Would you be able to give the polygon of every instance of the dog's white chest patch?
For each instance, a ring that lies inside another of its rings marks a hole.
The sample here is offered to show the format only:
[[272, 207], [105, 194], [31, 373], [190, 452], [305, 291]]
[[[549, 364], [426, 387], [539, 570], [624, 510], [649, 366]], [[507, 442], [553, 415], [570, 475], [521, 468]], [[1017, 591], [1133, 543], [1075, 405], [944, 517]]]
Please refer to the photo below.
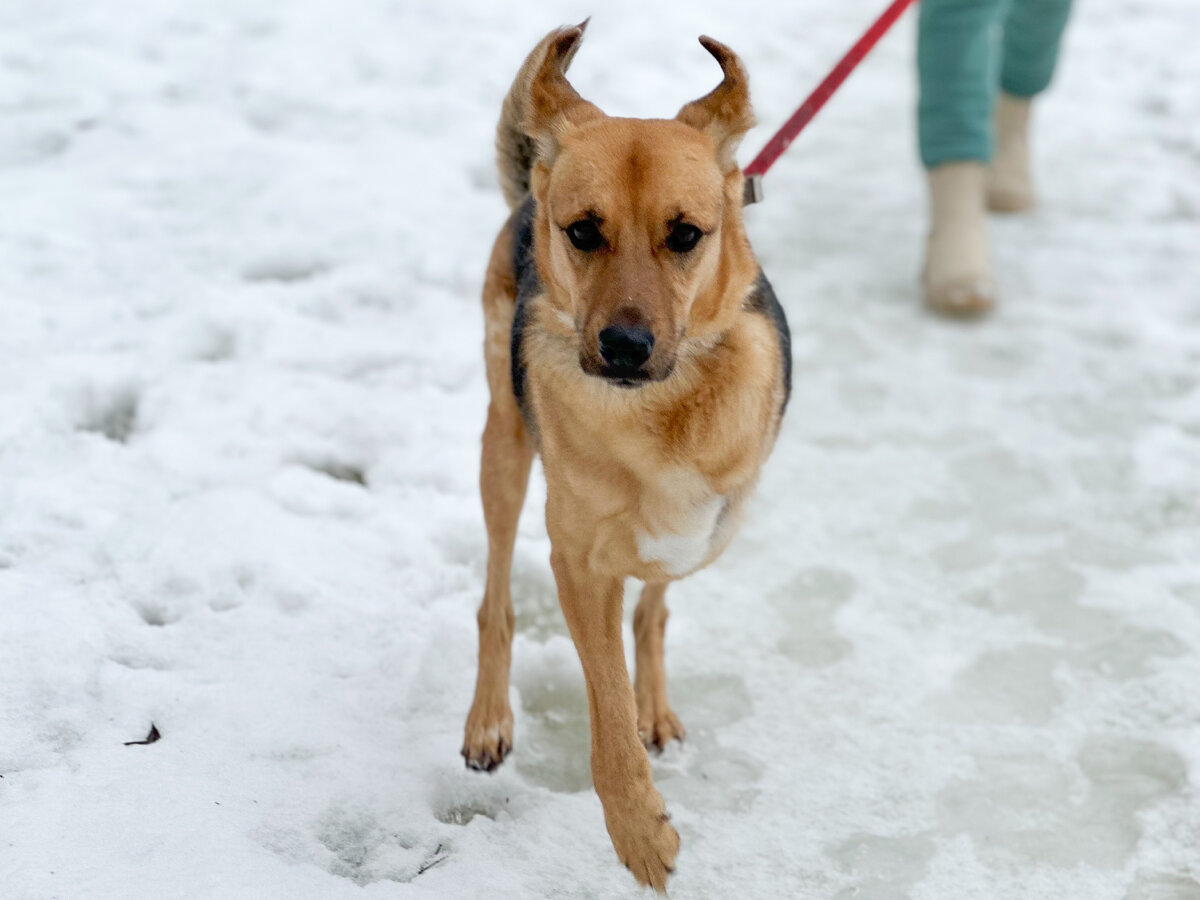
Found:
[[675, 485], [682, 490], [666, 492], [669, 502], [663, 504], [649, 524], [654, 531], [639, 530], [636, 536], [639, 557], [647, 564], [657, 563], [668, 575], [681, 576], [699, 567], [706, 559], [711, 549], [717, 526], [726, 505], [726, 497], [715, 494], [697, 477], [680, 479], [686, 483]]

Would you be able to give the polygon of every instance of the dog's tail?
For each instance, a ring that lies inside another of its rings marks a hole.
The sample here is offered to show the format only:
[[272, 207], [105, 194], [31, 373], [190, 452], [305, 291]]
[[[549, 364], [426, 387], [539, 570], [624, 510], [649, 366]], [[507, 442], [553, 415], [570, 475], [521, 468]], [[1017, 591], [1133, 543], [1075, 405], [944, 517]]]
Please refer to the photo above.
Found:
[[[495, 138], [496, 156], [500, 185], [508, 206], [513, 209], [519, 206], [530, 189], [530, 175], [536, 156], [536, 143], [525, 130], [526, 115], [529, 109], [531, 87], [534, 79], [542, 67], [551, 48], [564, 32], [576, 27], [581, 31], [588, 25], [586, 20], [579, 25], [555, 30], [542, 39], [522, 64], [503, 102]], [[564, 71], [578, 46], [577, 41], [562, 61]]]

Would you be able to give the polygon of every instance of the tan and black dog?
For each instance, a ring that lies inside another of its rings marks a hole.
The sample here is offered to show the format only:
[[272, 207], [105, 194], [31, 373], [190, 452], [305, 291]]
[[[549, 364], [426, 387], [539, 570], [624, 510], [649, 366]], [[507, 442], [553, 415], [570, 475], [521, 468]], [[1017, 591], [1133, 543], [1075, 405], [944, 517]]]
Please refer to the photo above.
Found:
[[[680, 844], [652, 780], [646, 747], [659, 748], [685, 732], [667, 702], [663, 656], [666, 585], [713, 562], [733, 538], [747, 497], [775, 440], [790, 388], [790, 345], [785, 317], [748, 244], [742, 220], [743, 179], [733, 152], [753, 121], [744, 66], [728, 48], [706, 37], [700, 40], [724, 70], [722, 84], [666, 121], [608, 117], [574, 91], [564, 73], [584, 33], [581, 25], [551, 32], [526, 59], [504, 103], [496, 139], [503, 193], [514, 211], [494, 245], [483, 292], [486, 367], [491, 396], [482, 448], [481, 487], [489, 544], [485, 595], [479, 614], [479, 672], [462, 751], [469, 767], [491, 771], [513, 747], [513, 718], [508, 698], [514, 616], [510, 592], [511, 554], [532, 460], [540, 451], [547, 483], [546, 519], [560, 603], [584, 668], [591, 721], [591, 768], [613, 846], [639, 881], [663, 891]], [[631, 686], [622, 643], [623, 583], [630, 576], [646, 583], [634, 617], [637, 674]]]

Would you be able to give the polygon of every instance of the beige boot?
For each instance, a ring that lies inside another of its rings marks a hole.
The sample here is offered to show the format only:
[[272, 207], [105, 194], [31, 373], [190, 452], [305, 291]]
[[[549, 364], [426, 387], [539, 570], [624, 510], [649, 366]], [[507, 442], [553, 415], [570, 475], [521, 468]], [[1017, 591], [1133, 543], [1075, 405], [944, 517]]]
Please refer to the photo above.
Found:
[[936, 311], [958, 315], [975, 315], [990, 309], [994, 302], [994, 285], [989, 258], [985, 224], [985, 171], [982, 163], [971, 161], [942, 163], [928, 171], [930, 194], [930, 231], [923, 277], [926, 301]]
[[995, 149], [987, 180], [987, 204], [989, 209], [999, 212], [1016, 212], [1030, 209], [1036, 202], [1030, 169], [1028, 132], [1032, 100], [1001, 92], [995, 104]]

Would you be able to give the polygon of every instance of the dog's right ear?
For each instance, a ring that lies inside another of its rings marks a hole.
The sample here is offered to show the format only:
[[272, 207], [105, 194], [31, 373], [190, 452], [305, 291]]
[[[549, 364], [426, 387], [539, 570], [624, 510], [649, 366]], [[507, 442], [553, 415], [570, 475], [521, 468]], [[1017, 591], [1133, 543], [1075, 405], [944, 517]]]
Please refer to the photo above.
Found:
[[524, 121], [524, 131], [536, 141], [538, 159], [547, 165], [551, 165], [558, 151], [562, 136], [571, 128], [604, 115], [600, 109], [580, 96], [566, 79], [565, 73], [580, 44], [587, 21], [577, 26], [560, 28], [547, 35], [530, 55], [522, 69], [523, 74], [527, 69], [531, 75]]

